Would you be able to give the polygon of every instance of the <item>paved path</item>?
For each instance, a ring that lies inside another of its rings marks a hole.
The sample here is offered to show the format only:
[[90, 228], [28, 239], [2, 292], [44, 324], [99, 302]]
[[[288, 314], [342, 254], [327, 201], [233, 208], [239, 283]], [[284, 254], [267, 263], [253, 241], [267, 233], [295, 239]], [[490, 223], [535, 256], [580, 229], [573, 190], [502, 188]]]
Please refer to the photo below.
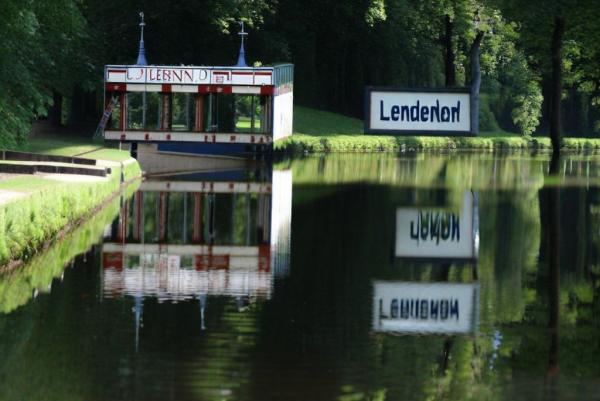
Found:
[[14, 191], [4, 190], [0, 190], [0, 205], [6, 203], [10, 201], [24, 196], [28, 194], [27, 193]]
[[[4, 182], [4, 181], [20, 177], [33, 177], [45, 179], [53, 181], [75, 183], [79, 183], [100, 182], [108, 180], [110, 177], [102, 177], [85, 175], [65, 174], [38, 173], [31, 175], [0, 173], [0, 183]], [[17, 191], [6, 189], [0, 189], [0, 205], [4, 204], [24, 196], [28, 195], [29, 191]], [[115, 167], [115, 163], [110, 162], [108, 163], [111, 167]], [[116, 163], [117, 167], [120, 163]]]
[[17, 174], [12, 174], [4, 173], [0, 173], [0, 181], [1, 181], [12, 178], [20, 176]]
[[68, 174], [41, 173], [34, 175], [41, 178], [54, 180], [64, 182], [97, 182], [106, 181], [110, 177], [104, 177], [84, 175]]

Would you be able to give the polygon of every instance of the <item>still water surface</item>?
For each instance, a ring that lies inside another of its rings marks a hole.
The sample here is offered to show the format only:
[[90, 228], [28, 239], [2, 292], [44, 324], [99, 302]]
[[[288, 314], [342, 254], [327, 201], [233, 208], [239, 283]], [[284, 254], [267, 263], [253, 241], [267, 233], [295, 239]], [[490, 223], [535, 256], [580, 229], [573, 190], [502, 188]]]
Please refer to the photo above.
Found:
[[420, 154], [405, 156], [358, 155], [315, 157], [278, 162], [272, 169], [165, 177], [143, 182], [135, 194], [118, 199], [83, 226], [18, 271], [0, 276], [0, 400], [517, 400], [600, 400], [600, 157], [572, 155], [561, 160], [557, 175], [548, 176], [549, 162], [546, 156], [440, 155]]

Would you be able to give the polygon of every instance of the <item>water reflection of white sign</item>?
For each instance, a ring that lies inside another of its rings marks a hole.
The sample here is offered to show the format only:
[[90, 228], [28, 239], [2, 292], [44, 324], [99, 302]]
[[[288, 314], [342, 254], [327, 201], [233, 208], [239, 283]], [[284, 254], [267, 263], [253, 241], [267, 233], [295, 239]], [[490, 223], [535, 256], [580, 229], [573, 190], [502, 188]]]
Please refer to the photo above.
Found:
[[396, 282], [374, 282], [373, 312], [373, 330], [383, 332], [414, 333], [472, 333], [476, 331], [478, 323], [479, 285], [475, 283], [468, 284], [462, 283], [418, 283]]
[[478, 254], [478, 222], [476, 198], [472, 192], [468, 191], [463, 194], [461, 207], [459, 211], [455, 211], [436, 208], [398, 208], [396, 212], [396, 232], [395, 253], [396, 257], [417, 258], [476, 259]]

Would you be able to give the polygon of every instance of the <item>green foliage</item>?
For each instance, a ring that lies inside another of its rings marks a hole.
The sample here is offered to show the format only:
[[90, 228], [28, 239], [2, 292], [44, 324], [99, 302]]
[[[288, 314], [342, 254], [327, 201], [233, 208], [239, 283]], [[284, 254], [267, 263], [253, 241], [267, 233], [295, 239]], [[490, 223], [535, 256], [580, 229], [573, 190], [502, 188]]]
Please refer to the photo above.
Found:
[[488, 95], [484, 94], [480, 96], [480, 103], [479, 122], [481, 131], [499, 131], [500, 128], [493, 113], [490, 108]]
[[522, 134], [528, 136], [534, 132], [541, 116], [541, 104], [543, 99], [541, 94], [530, 94], [526, 95], [520, 95], [515, 98], [515, 102], [517, 106], [512, 112], [513, 122], [519, 127]]
[[512, 107], [511, 115], [513, 122], [519, 129], [522, 134], [527, 136], [532, 134], [538, 126], [541, 116], [541, 107], [543, 99], [538, 79], [527, 67], [524, 57], [518, 52], [516, 56], [504, 71], [504, 78], [510, 85], [513, 89], [509, 103]]
[[385, 4], [384, 0], [372, 0], [368, 9], [366, 13], [365, 18], [367, 25], [371, 26], [371, 27], [375, 25], [376, 22], [385, 21], [387, 17], [385, 8]]
[[3, 43], [0, 49], [0, 127], [0, 146], [14, 146], [22, 144], [34, 118], [45, 115], [52, 102], [52, 92], [68, 94], [73, 86], [84, 81], [90, 69], [86, 53], [83, 48], [87, 33], [86, 22], [79, 9], [79, 2], [74, 0], [59, 0], [50, 2], [38, 0], [25, 1], [7, 0], [0, 3], [0, 35]]
[[[500, 128], [511, 131], [517, 129], [523, 136], [530, 136], [539, 125], [541, 117], [541, 108], [543, 99], [538, 76], [528, 65], [523, 51], [517, 47], [519, 33], [515, 24], [506, 21], [499, 12], [495, 11], [490, 17], [489, 22], [490, 27], [482, 50], [481, 61], [483, 73], [483, 92], [492, 112], [500, 124]], [[482, 102], [480, 116], [485, 123], [491, 119], [487, 114], [486, 105]]]

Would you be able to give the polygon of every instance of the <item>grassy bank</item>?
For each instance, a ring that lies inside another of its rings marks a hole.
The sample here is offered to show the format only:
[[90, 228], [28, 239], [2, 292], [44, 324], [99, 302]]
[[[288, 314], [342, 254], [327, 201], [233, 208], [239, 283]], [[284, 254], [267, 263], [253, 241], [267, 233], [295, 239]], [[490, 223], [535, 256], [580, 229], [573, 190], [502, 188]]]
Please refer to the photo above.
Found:
[[[410, 151], [427, 149], [436, 150], [459, 149], [483, 150], [512, 149], [550, 150], [552, 146], [548, 137], [524, 137], [517, 134], [502, 132], [485, 132], [477, 137], [452, 137], [363, 135], [363, 121], [332, 113], [296, 106], [294, 110], [294, 135], [275, 143], [275, 150], [284, 153], [352, 152]], [[589, 150], [600, 149], [600, 139], [586, 138], [565, 138], [563, 142], [563, 148], [575, 150]]]
[[113, 143], [109, 146], [105, 143], [99, 140], [92, 140], [91, 138], [69, 135], [43, 135], [45, 136], [35, 137], [28, 139], [27, 143], [15, 150], [20, 150], [28, 152], [65, 156], [79, 156], [87, 158], [114, 161], [124, 161], [130, 158], [129, 152], [118, 150]]
[[[105, 200], [121, 188], [121, 174], [126, 182], [142, 175], [138, 163], [124, 152], [110, 149], [98, 155], [101, 159], [91, 153], [85, 156], [98, 159], [111, 164], [112, 172], [106, 179], [98, 179], [81, 182], [58, 181], [37, 176], [21, 176], [1, 181], [0, 189], [23, 193], [19, 198], [0, 204], [0, 266], [4, 266], [12, 262], [27, 259], [39, 250], [41, 246], [53, 238], [64, 228], [85, 218]], [[67, 146], [60, 148], [60, 154], [71, 156], [82, 149]], [[120, 162], [106, 162], [103, 157], [109, 156]]]
[[[61, 275], [67, 263], [75, 257], [88, 251], [90, 247], [99, 241], [105, 228], [119, 213], [120, 198], [115, 198], [97, 213], [92, 216], [81, 225], [48, 248], [32, 257], [27, 263], [16, 270], [10, 271], [1, 275], [0, 286], [0, 313], [8, 313], [27, 302], [33, 295], [35, 291], [43, 292], [47, 291], [53, 280]], [[122, 196], [126, 199], [130, 197], [138, 187], [138, 183], [127, 187]]]

